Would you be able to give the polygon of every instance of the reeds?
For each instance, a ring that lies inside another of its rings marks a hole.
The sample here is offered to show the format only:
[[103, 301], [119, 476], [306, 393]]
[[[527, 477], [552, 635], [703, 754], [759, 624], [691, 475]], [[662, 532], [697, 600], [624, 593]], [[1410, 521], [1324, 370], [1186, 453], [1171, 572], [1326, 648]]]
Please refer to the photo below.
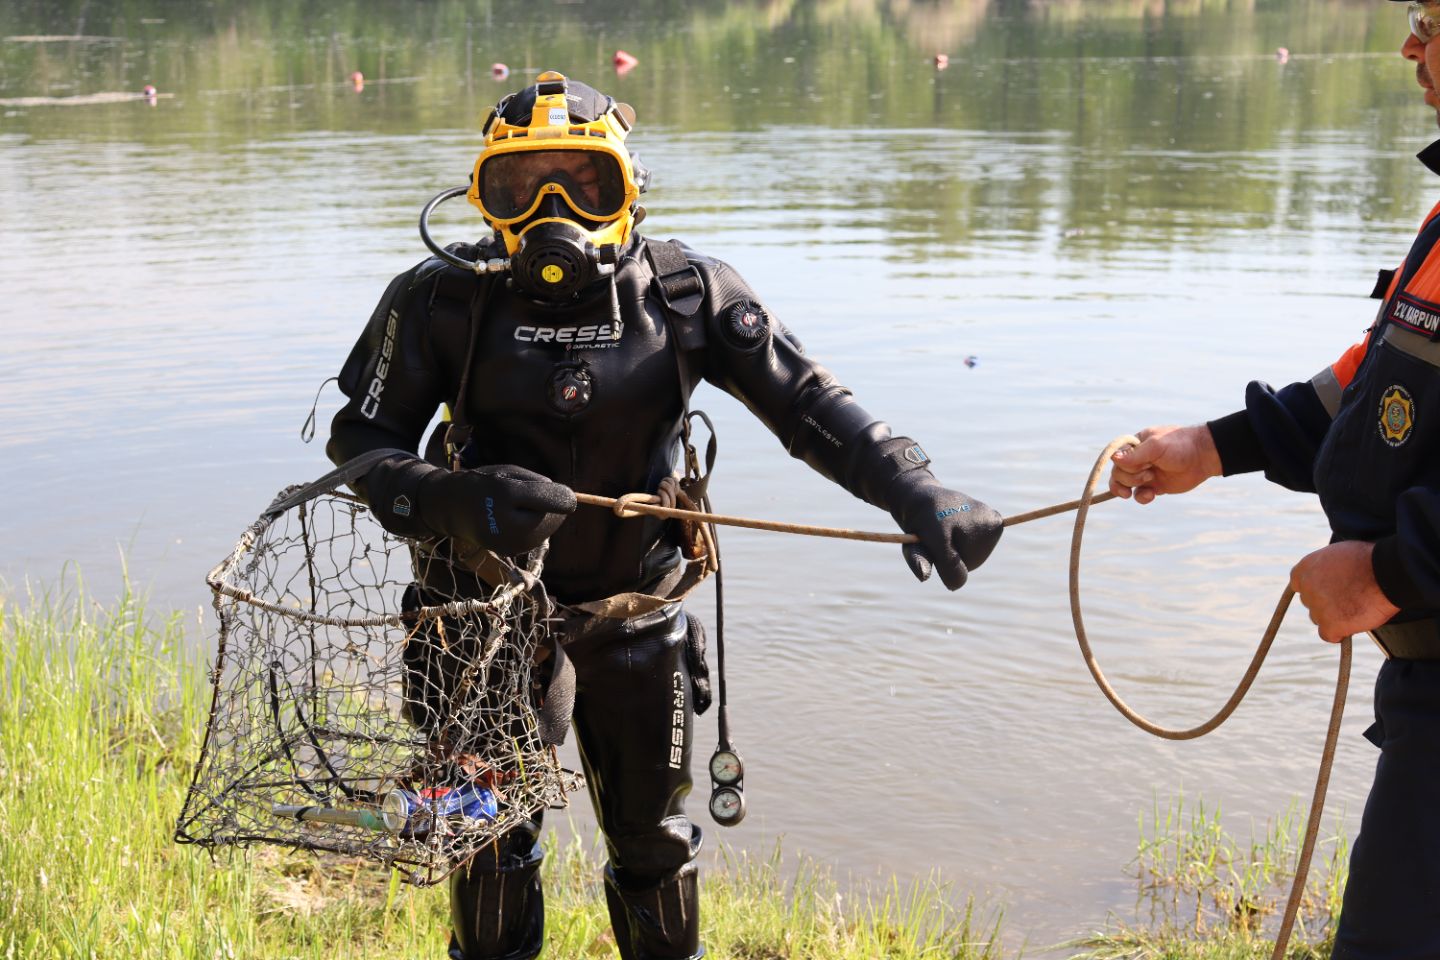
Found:
[[[1137, 915], [1149, 915], [1144, 927], [1116, 921], [1113, 928], [1078, 942], [1087, 951], [1077, 956], [1099, 960], [1232, 960], [1270, 957], [1274, 940], [1267, 936], [1285, 905], [1305, 827], [1304, 811], [1296, 804], [1252, 833], [1248, 842], [1239, 841], [1223, 827], [1221, 808], [1198, 801], [1188, 808], [1182, 795], [1163, 807], [1157, 801], [1147, 817], [1143, 811], [1138, 818], [1139, 841], [1134, 866], [1137, 885]], [[1338, 826], [1330, 837], [1320, 839], [1287, 954], [1288, 958], [1329, 958], [1347, 872], [1349, 844]]]

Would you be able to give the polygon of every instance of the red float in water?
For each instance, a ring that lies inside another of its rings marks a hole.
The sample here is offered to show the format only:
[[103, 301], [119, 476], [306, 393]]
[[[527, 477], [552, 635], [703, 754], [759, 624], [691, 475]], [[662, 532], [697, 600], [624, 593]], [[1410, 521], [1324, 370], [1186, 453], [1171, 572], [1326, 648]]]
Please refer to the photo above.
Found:
[[617, 74], [623, 75], [634, 69], [638, 64], [638, 59], [624, 50], [617, 50], [613, 57], [613, 64]]
[[934, 56], [933, 61], [934, 67], [938, 70], [943, 70], [947, 68], [949, 63], [948, 55], [943, 53], [938, 53]]
[[355, 92], [362, 92], [364, 85], [364, 76], [362, 72], [357, 70], [349, 76]]
[[490, 72], [493, 80], [502, 80], [508, 78], [510, 71], [509, 67], [505, 63], [496, 62], [491, 65]]
[[1276, 58], [1279, 63], [1287, 63], [1291, 52], [1285, 47], [1278, 47], [1276, 51]]

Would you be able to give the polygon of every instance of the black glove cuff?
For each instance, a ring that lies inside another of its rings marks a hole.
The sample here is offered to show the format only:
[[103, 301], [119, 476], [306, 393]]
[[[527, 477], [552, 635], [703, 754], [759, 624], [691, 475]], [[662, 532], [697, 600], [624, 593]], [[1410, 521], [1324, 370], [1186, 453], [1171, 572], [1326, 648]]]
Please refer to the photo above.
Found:
[[420, 487], [430, 477], [443, 471], [415, 456], [394, 456], [376, 465], [365, 478], [365, 487], [371, 508], [376, 518], [385, 529], [394, 534], [415, 539], [426, 539], [442, 535], [441, 531], [435, 530], [426, 525], [420, 509], [421, 498]]
[[[867, 465], [859, 481], [860, 496], [879, 507], [894, 512], [893, 488], [897, 480], [919, 471], [924, 471], [923, 477], [935, 481], [929, 470], [931, 461], [928, 455], [916, 441], [907, 437], [893, 437], [876, 445], [874, 457]], [[914, 482], [921, 482], [921, 475], [909, 478]]]

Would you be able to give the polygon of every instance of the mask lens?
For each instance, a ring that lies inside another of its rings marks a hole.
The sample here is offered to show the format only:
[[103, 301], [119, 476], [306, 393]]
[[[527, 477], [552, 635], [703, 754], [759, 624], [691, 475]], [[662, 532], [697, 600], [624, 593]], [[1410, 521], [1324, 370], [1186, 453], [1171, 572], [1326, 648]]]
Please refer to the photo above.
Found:
[[487, 212], [500, 220], [518, 216], [530, 208], [544, 184], [554, 184], [561, 189], [569, 205], [579, 213], [595, 217], [610, 217], [622, 211], [625, 201], [625, 180], [617, 159], [609, 153], [596, 150], [546, 150], [508, 153], [486, 159], [480, 166], [480, 196]]
[[1410, 31], [1421, 41], [1427, 43], [1440, 33], [1440, 4], [1428, 2], [1412, 2], [1408, 7]]

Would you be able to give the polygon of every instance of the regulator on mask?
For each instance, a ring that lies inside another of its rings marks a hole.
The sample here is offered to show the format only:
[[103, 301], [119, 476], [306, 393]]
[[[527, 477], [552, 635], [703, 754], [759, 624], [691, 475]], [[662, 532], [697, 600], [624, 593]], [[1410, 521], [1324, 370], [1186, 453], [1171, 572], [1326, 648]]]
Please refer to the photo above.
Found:
[[[527, 296], [548, 303], [567, 303], [599, 279], [612, 275], [620, 253], [644, 213], [637, 200], [648, 183], [648, 171], [623, 143], [636, 117], [632, 108], [558, 73], [545, 72], [534, 85], [501, 100], [485, 123], [484, 147], [477, 160], [468, 187], [445, 191], [428, 203], [421, 216], [421, 236], [430, 249], [445, 260], [476, 273], [508, 272], [515, 287]], [[485, 261], [468, 261], [440, 248], [429, 235], [428, 216], [438, 204], [463, 194], [477, 208], [503, 244], [506, 256]]]
[[560, 303], [573, 298], [599, 278], [612, 273], [618, 258], [619, 246], [613, 242], [597, 246], [588, 234], [559, 211], [546, 211], [543, 207], [559, 205], [559, 199], [552, 198], [542, 203], [542, 213], [548, 216], [519, 233], [519, 246], [510, 259], [511, 279], [518, 290], [532, 298]]

